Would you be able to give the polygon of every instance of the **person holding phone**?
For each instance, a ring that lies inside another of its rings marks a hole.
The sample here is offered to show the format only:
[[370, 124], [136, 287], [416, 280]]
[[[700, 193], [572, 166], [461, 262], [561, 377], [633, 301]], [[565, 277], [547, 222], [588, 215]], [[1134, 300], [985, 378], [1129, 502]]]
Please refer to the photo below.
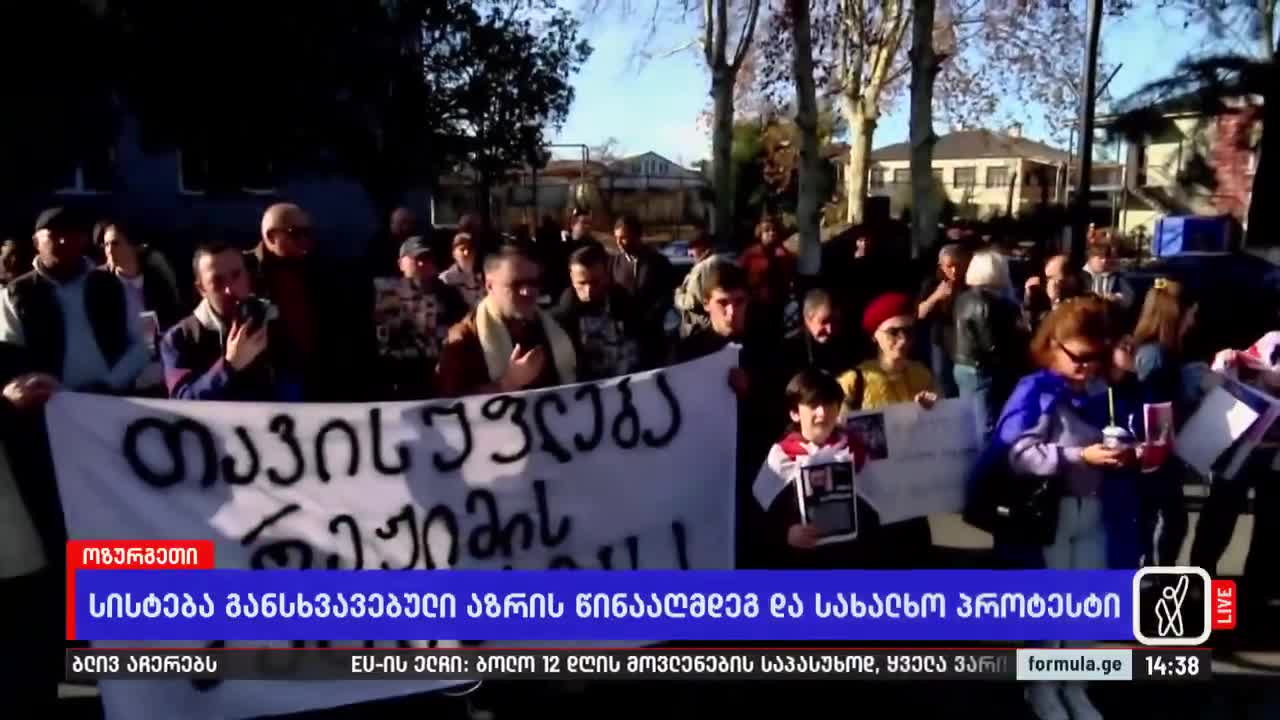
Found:
[[193, 314], [182, 320], [166, 333], [161, 343], [161, 357], [168, 394], [171, 399], [265, 401], [282, 400], [270, 355], [270, 323], [275, 309], [264, 300], [250, 294], [248, 275], [242, 253], [229, 245], [209, 244], [196, 249], [193, 262], [196, 289], [202, 299]]

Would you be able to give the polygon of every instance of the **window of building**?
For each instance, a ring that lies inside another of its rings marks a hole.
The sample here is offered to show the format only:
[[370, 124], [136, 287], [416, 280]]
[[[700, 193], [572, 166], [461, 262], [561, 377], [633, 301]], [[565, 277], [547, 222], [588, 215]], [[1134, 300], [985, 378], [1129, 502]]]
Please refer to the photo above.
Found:
[[934, 182], [940, 185], [945, 185], [944, 173], [943, 169], [937, 168], [933, 168], [931, 171], [932, 178]]
[[896, 185], [910, 185], [910, 172], [909, 168], [899, 168], [893, 170], [893, 183]]
[[1006, 167], [988, 167], [986, 170], [986, 187], [1007, 187], [1009, 184], [1009, 169]]
[[954, 169], [954, 185], [958, 187], [972, 187], [976, 185], [976, 167], [968, 166], [970, 167], [958, 167]]
[[885, 172], [883, 168], [879, 167], [874, 167], [870, 170], [869, 181], [870, 187], [875, 188], [880, 188], [884, 187], [885, 181]]

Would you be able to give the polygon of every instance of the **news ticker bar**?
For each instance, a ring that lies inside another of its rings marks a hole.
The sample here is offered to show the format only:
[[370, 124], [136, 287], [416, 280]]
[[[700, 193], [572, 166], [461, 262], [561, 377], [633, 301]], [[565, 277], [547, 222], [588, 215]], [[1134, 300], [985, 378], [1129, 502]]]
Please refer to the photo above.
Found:
[[144, 679], [319, 681], [370, 679], [474, 680], [491, 679], [820, 679], [1038, 681], [1173, 681], [1208, 680], [1211, 675], [1211, 655], [1204, 649], [1161, 650], [1084, 648], [1078, 649], [1031, 648], [978, 650], [936, 649], [584, 649], [563, 650], [505, 649], [299, 649], [277, 648], [193, 649], [77, 649], [67, 650], [67, 680]]

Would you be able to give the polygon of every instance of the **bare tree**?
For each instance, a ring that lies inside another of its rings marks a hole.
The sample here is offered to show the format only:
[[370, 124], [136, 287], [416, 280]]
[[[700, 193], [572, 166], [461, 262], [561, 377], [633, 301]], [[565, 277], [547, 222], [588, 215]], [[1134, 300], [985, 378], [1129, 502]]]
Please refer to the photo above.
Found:
[[863, 221], [869, 163], [873, 135], [882, 111], [884, 96], [891, 83], [903, 76], [908, 70], [899, 53], [908, 23], [909, 12], [906, 0], [837, 0], [835, 41], [836, 45], [835, 84], [839, 105], [848, 129], [849, 158], [845, 176], [847, 204], [846, 221], [855, 223]]
[[912, 23], [912, 43], [909, 55], [911, 63], [910, 132], [911, 160], [910, 164], [912, 196], [911, 233], [912, 256], [917, 256], [934, 242], [941, 209], [941, 199], [935, 191], [931, 167], [934, 147], [938, 138], [933, 129], [933, 95], [934, 83], [946, 56], [940, 53], [937, 45], [945, 45], [948, 38], [944, 31], [943, 42], [937, 42], [936, 0], [915, 0]]
[[589, 12], [599, 13], [608, 10], [617, 10], [626, 18], [642, 17], [647, 25], [641, 41], [642, 47], [647, 47], [656, 37], [659, 26], [667, 19], [687, 20], [697, 6], [700, 11], [700, 34], [698, 39], [668, 51], [676, 52], [701, 44], [705, 62], [711, 76], [712, 183], [716, 196], [714, 227], [718, 243], [723, 246], [730, 244], [733, 227], [733, 200], [731, 155], [735, 90], [738, 75], [750, 52], [762, 0], [614, 0], [590, 0], [586, 6]]
[[712, 149], [713, 184], [717, 197], [714, 228], [719, 245], [728, 246], [733, 225], [733, 201], [731, 156], [734, 112], [734, 91], [737, 74], [750, 48], [760, 10], [760, 0], [745, 0], [744, 17], [736, 45], [731, 49], [728, 44], [730, 18], [727, 0], [703, 0], [703, 43], [704, 57], [711, 74], [711, 94], [713, 102]]
[[614, 136], [609, 136], [600, 143], [589, 148], [591, 157], [602, 164], [606, 166], [622, 158], [620, 150], [621, 144], [618, 138]]

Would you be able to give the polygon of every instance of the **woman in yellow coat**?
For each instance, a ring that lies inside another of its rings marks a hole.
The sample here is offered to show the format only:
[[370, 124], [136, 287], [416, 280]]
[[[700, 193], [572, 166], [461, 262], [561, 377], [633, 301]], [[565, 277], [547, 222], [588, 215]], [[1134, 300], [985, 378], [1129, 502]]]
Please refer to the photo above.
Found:
[[[916, 402], [928, 410], [937, 402], [938, 396], [932, 375], [927, 367], [909, 358], [911, 339], [915, 331], [916, 311], [912, 300], [904, 294], [886, 293], [869, 303], [863, 315], [863, 329], [872, 337], [878, 356], [841, 375], [839, 382], [845, 393], [845, 408], [847, 412], [872, 411], [897, 403]], [[869, 554], [877, 566], [894, 569], [931, 567], [932, 537], [927, 517], [917, 517], [878, 527], [869, 543], [873, 548]]]

